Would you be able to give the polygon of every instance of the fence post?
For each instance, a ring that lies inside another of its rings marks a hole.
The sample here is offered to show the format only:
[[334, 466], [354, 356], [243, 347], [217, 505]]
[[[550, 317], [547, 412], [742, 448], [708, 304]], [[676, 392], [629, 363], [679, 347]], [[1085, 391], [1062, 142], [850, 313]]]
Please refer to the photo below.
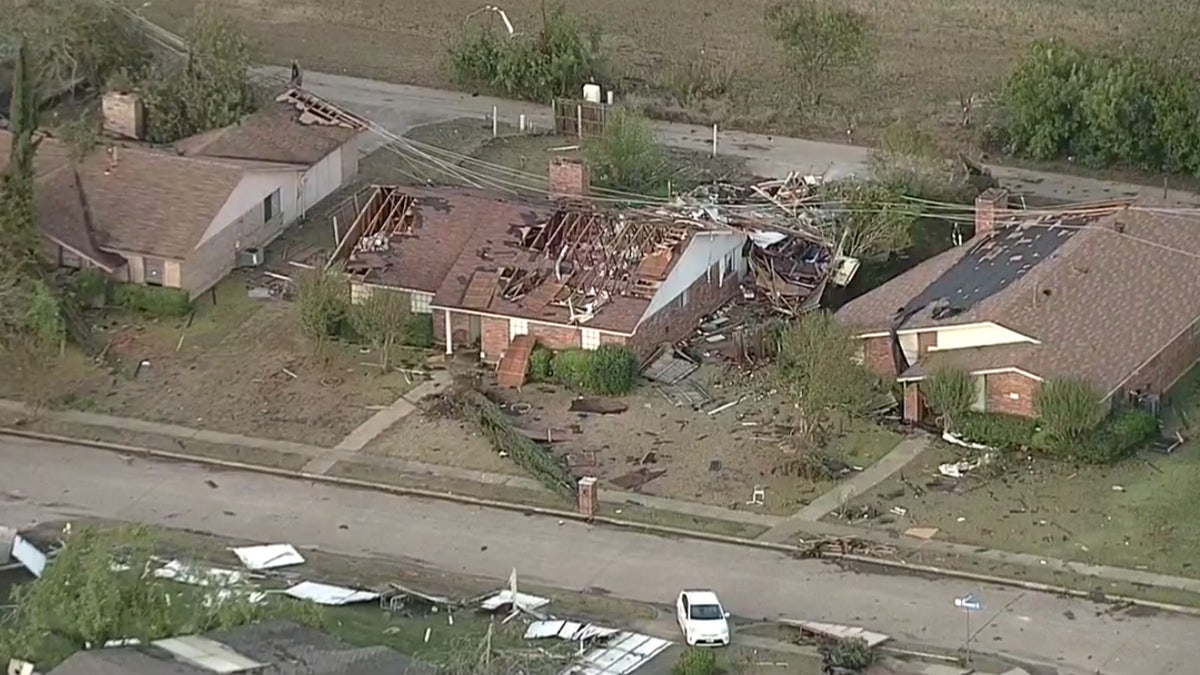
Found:
[[523, 114], [519, 114], [519, 132], [526, 132], [526, 116]]
[[718, 128], [717, 124], [713, 124], [712, 131], [712, 156], [714, 159], [717, 155], [718, 139]]
[[492, 111], [492, 133], [494, 139], [498, 136], [498, 107], [494, 105]]
[[580, 103], [577, 107], [577, 132], [579, 137], [582, 138], [583, 136], [583, 118], [582, 111], [583, 107]]

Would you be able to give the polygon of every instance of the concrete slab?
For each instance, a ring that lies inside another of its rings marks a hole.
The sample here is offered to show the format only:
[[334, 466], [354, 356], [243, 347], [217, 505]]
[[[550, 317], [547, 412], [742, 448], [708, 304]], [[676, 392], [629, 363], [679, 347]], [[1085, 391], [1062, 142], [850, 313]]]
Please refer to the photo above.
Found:
[[388, 407], [379, 411], [346, 436], [334, 449], [338, 451], [356, 452], [360, 450], [394, 424], [416, 410], [415, 405], [406, 398], [401, 397]]

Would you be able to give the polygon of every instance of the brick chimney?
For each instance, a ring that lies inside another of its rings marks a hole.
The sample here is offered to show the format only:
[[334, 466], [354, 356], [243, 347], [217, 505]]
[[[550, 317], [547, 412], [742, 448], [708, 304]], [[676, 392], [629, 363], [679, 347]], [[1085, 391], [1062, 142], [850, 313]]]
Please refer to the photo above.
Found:
[[109, 91], [104, 93], [102, 100], [103, 131], [119, 137], [140, 140], [144, 137], [144, 105], [137, 93], [122, 91]]
[[998, 221], [1004, 217], [1007, 210], [1009, 194], [1006, 188], [992, 187], [977, 196], [975, 202], [975, 236], [990, 232], [996, 228]]
[[549, 167], [549, 185], [551, 198], [579, 198], [587, 196], [590, 186], [590, 174], [587, 165], [581, 160], [558, 157], [551, 160]]

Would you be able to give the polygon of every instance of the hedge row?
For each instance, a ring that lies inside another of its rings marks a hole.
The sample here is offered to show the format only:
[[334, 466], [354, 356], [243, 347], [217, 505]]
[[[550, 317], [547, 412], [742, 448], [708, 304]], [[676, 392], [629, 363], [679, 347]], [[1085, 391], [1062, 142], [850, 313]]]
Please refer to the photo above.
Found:
[[1030, 449], [1041, 451], [1066, 459], [1095, 464], [1112, 463], [1130, 456], [1156, 438], [1160, 432], [1159, 420], [1143, 410], [1125, 409], [1114, 413], [1099, 427], [1076, 442], [1066, 446], [1050, 442], [1040, 430], [1036, 420], [1019, 416], [971, 412], [961, 416], [956, 425], [958, 433], [964, 440], [1003, 450]]
[[541, 346], [536, 347], [530, 355], [528, 375], [535, 381], [554, 381], [576, 391], [607, 396], [619, 395], [630, 392], [636, 385], [639, 369], [639, 362], [636, 355], [628, 349], [617, 345], [603, 345], [595, 350], [571, 349], [555, 353]]

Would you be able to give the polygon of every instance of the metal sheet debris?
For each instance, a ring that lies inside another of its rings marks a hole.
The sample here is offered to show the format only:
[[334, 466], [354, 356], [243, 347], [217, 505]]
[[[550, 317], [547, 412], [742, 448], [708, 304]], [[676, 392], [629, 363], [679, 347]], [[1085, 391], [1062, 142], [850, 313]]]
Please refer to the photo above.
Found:
[[821, 622], [789, 619], [779, 619], [783, 624], [797, 628], [802, 631], [824, 637], [829, 637], [839, 639], [846, 639], [859, 638], [865, 640], [869, 647], [874, 647], [890, 640], [890, 636], [866, 630], [861, 627]]
[[627, 675], [639, 669], [671, 646], [671, 641], [631, 632], [619, 632], [609, 638], [605, 643], [586, 652], [573, 664], [562, 671], [560, 675]]
[[154, 571], [156, 577], [191, 585], [204, 586], [227, 586], [241, 584], [247, 582], [246, 575], [239, 571], [196, 564], [185, 563], [178, 560], [171, 560], [164, 566]]
[[480, 603], [481, 608], [488, 611], [495, 611], [506, 606], [512, 606], [517, 609], [532, 612], [550, 605], [550, 600], [546, 598], [512, 591], [507, 588], [483, 599]]
[[286, 589], [285, 594], [294, 598], [310, 601], [321, 605], [338, 606], [372, 601], [378, 599], [381, 593], [309, 581], [305, 581]]
[[18, 534], [13, 537], [11, 557], [19, 562], [34, 576], [40, 578], [44, 572], [49, 557], [30, 541]]
[[253, 570], [266, 570], [295, 565], [304, 564], [305, 560], [291, 544], [268, 544], [245, 547], [240, 547], [231, 549], [246, 568]]
[[643, 376], [652, 381], [667, 385], [678, 384], [693, 373], [699, 368], [699, 364], [677, 349], [673, 348], [664, 348], [651, 361], [642, 372]]
[[589, 623], [559, 620], [542, 620], [532, 622], [528, 627], [524, 635], [524, 639], [540, 639], [554, 637], [564, 640], [573, 641], [584, 641], [606, 637], [620, 633], [618, 629], [604, 627]]

